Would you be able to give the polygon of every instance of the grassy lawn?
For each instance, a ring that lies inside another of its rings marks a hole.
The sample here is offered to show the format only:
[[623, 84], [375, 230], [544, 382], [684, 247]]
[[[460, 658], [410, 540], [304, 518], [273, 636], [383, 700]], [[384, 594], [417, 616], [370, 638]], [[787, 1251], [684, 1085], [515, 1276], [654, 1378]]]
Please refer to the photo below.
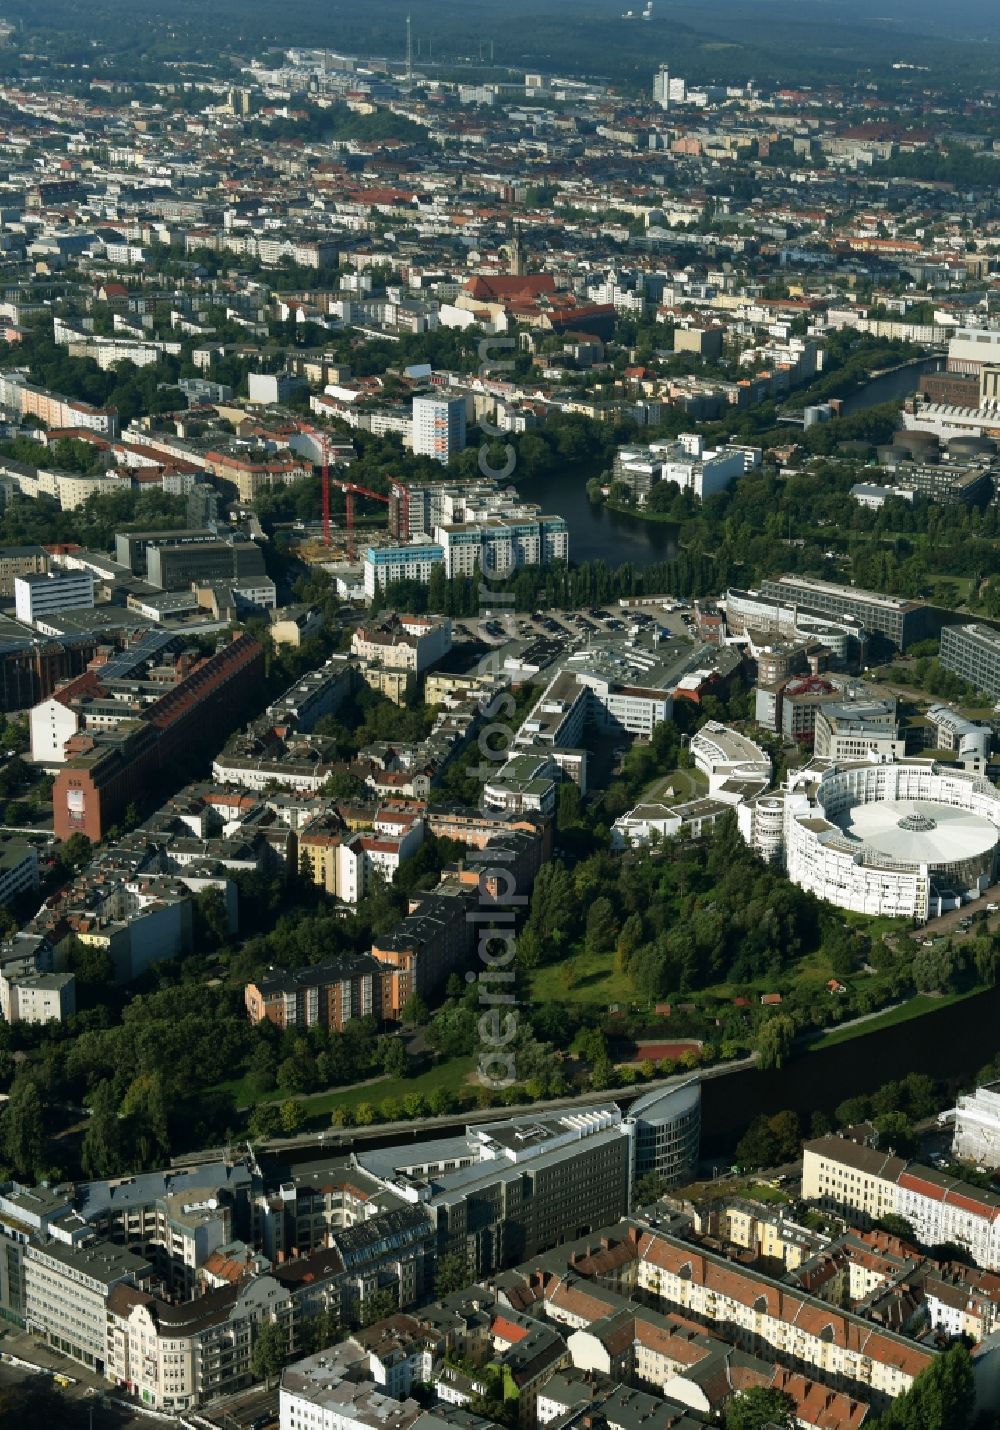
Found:
[[968, 991], [934, 996], [919, 994], [896, 1007], [854, 1026], [831, 1030], [812, 1040], [807, 1051], [817, 1051], [857, 1038], [893, 1025], [919, 1018], [986, 991], [983, 986], [978, 985]]
[[258, 1096], [253, 1081], [247, 1074], [238, 1078], [234, 1078], [214, 1085], [211, 1091], [232, 1094], [237, 1108], [252, 1106], [261, 1101], [275, 1100], [274, 1095], [270, 1094], [262, 1098]]
[[[401, 1099], [404, 1095], [416, 1092], [428, 1097], [434, 1090], [443, 1089], [457, 1093], [467, 1083], [475, 1065], [475, 1056], [467, 1055], [436, 1064], [424, 1073], [403, 1078], [380, 1077], [370, 1083], [333, 1090], [300, 1099], [306, 1118], [312, 1118], [324, 1114], [329, 1115], [335, 1107], [345, 1105], [353, 1108], [364, 1101], [376, 1105], [385, 1098]], [[288, 1095], [275, 1089], [261, 1097], [256, 1093], [252, 1079], [247, 1075], [214, 1085], [211, 1091], [232, 1093], [238, 1108], [252, 1107], [265, 1103], [283, 1103]]]
[[753, 1183], [741, 1189], [741, 1195], [751, 1200], [766, 1204], [787, 1204], [790, 1199], [782, 1190], [764, 1183]]
[[[377, 1106], [384, 1098], [400, 1099], [408, 1094], [420, 1093], [427, 1097], [440, 1088], [457, 1094], [466, 1085], [477, 1060], [470, 1054], [437, 1064], [426, 1072], [417, 1076], [394, 1078], [385, 1077], [363, 1086], [335, 1090], [302, 1099], [302, 1108], [307, 1119], [330, 1115], [337, 1107], [346, 1106], [353, 1109], [362, 1103], [368, 1102]], [[283, 1101], [279, 1096], [268, 1100]]]
[[[531, 996], [534, 1001], [604, 1007], [612, 1005], [644, 1005], [647, 1001], [637, 995], [628, 976], [616, 970], [612, 953], [598, 955], [581, 952], [573, 958], [535, 970], [531, 979]], [[720, 1003], [729, 1003], [739, 995], [747, 996], [755, 1004], [761, 995], [779, 987], [785, 992], [791, 987], [813, 993], [816, 998], [831, 999], [825, 985], [833, 975], [829, 959], [818, 950], [800, 959], [796, 966], [775, 979], [764, 976], [739, 983], [726, 982], [710, 985], [688, 995], [674, 994], [674, 998], [688, 998], [704, 1010], [710, 1010]], [[872, 981], [868, 976], [856, 975], [850, 980], [853, 984], [863, 976], [867, 984]]]
[[780, 1189], [751, 1179], [743, 1180], [728, 1177], [717, 1181], [701, 1181], [677, 1190], [675, 1196], [696, 1202], [717, 1196], [740, 1197], [766, 1204], [787, 1204], [791, 1199]]
[[705, 796], [708, 791], [708, 778], [699, 770], [693, 767], [689, 769], [675, 769], [665, 776], [657, 778], [644, 792], [638, 803], [661, 802], [667, 804], [683, 803]]
[[537, 1003], [570, 1003], [606, 1006], [615, 1003], [629, 1003], [637, 998], [628, 975], [615, 971], [613, 954], [595, 955], [582, 952], [570, 959], [539, 969], [533, 973], [531, 981], [531, 997]]

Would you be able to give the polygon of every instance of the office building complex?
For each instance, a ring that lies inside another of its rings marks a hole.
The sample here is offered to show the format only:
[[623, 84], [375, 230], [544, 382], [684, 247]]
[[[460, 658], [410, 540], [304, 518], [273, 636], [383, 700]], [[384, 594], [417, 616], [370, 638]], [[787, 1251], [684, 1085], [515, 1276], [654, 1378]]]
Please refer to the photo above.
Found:
[[994, 700], [1000, 700], [1000, 631], [979, 623], [947, 626], [942, 629], [939, 658], [942, 666]]
[[35, 625], [40, 618], [55, 612], [78, 609], [92, 609], [94, 605], [94, 578], [92, 572], [83, 569], [41, 572], [16, 576], [13, 582], [16, 614], [18, 619], [29, 625]]
[[880, 594], [848, 586], [842, 586], [807, 576], [785, 575], [777, 579], [764, 580], [761, 589], [762, 595], [791, 604], [797, 602], [809, 610], [837, 618], [851, 617], [858, 621], [871, 635], [881, 637], [890, 645], [900, 650], [936, 634], [941, 621], [929, 607], [920, 602]]
[[55, 1239], [42, 1243], [31, 1241], [24, 1252], [25, 1288], [25, 1317], [27, 1328], [62, 1353], [101, 1375], [108, 1370], [108, 1299], [114, 1288], [127, 1283], [138, 1288], [149, 1282], [154, 1271], [147, 1259], [111, 1242], [91, 1243], [77, 1246]]
[[[53, 791], [54, 827], [58, 839], [79, 832], [98, 842], [113, 824], [119, 823], [130, 802], [141, 808], [146, 803], [158, 772], [180, 757], [188, 758], [237, 718], [244, 702], [256, 691], [263, 672], [263, 649], [255, 639], [241, 634], [212, 656], [190, 663], [182, 677], [157, 698], [130, 711], [131, 717], [104, 731], [97, 725], [79, 730], [63, 747], [68, 758], [57, 774]], [[108, 697], [107, 681], [119, 675], [114, 662], [86, 677], [89, 694], [100, 702]], [[132, 669], [132, 659], [125, 657], [122, 662]]]
[[435, 1230], [438, 1253], [464, 1256], [475, 1276], [487, 1274], [523, 1257], [557, 1246], [625, 1213], [638, 1166], [678, 1183], [690, 1175], [696, 1160], [700, 1106], [700, 1084], [694, 1083], [684, 1090], [663, 1091], [643, 1100], [635, 1116], [625, 1119], [615, 1103], [470, 1126], [462, 1138], [357, 1153], [359, 1166], [396, 1195], [421, 1207]]
[[168, 540], [149, 545], [147, 549], [147, 581], [162, 590], [181, 590], [189, 588], [192, 584], [217, 581], [244, 582], [267, 579], [263, 551], [253, 542], [233, 536], [220, 540], [197, 543], [172, 543]]
[[[726, 489], [732, 481], [760, 462], [761, 454], [756, 449], [732, 447], [709, 451], [698, 434], [683, 434], [674, 441], [654, 443], [644, 448], [631, 447], [621, 448], [616, 455], [613, 470], [615, 480], [629, 486], [637, 502], [644, 505], [652, 488], [662, 482], [671, 482], [703, 499]], [[721, 350], [721, 330], [709, 330], [711, 335], [717, 338]]]
[[883, 759], [901, 759], [905, 753], [905, 740], [901, 737], [894, 696], [884, 699], [851, 699], [844, 701], [823, 701], [816, 708], [813, 732], [815, 756], [839, 761], [862, 760], [873, 756]]
[[1000, 795], [985, 777], [926, 759], [884, 760], [875, 755], [857, 762], [818, 761], [791, 772], [781, 793], [767, 793], [738, 808], [738, 822], [744, 837], [767, 859], [783, 859], [790, 880], [839, 907], [876, 916], [904, 917], [921, 921], [978, 896], [995, 878], [1000, 837]]
[[730, 635], [747, 635], [761, 645], [777, 638], [821, 646], [829, 650], [832, 659], [843, 664], [858, 659], [863, 651], [866, 635], [864, 624], [854, 616], [845, 615], [835, 618], [807, 606], [797, 593], [784, 593], [779, 596], [767, 596], [760, 592], [729, 588], [725, 597], [726, 624]]

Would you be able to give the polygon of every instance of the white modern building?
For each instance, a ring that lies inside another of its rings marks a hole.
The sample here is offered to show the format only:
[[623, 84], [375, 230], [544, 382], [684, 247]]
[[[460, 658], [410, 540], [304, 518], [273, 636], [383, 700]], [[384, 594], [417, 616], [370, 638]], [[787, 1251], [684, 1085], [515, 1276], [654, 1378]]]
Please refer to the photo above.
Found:
[[875, 758], [901, 759], [905, 753], [905, 740], [900, 736], [895, 698], [883, 699], [853, 700], [824, 703], [815, 714], [814, 750], [815, 756], [840, 761]]
[[26, 574], [14, 579], [15, 610], [18, 620], [34, 625], [38, 618], [52, 613], [76, 609], [90, 609], [94, 607], [94, 576], [90, 570], [75, 569]]
[[990, 1168], [1000, 1167], [1000, 1083], [991, 1083], [977, 1088], [974, 1093], [959, 1097], [956, 1105], [953, 1144], [953, 1153], [957, 1158]]
[[670, 103], [670, 78], [668, 65], [661, 65], [653, 80], [653, 101], [663, 110], [669, 109]]
[[643, 504], [650, 488], [660, 482], [674, 482], [683, 490], [691, 490], [695, 496], [703, 499], [726, 489], [733, 480], [760, 463], [761, 455], [758, 449], [743, 447], [728, 447], [708, 450], [700, 434], [681, 434], [676, 440], [656, 442], [646, 447], [620, 448], [615, 461], [615, 475], [632, 486], [637, 493], [639, 504]]
[[924, 714], [933, 729], [936, 748], [943, 751], [952, 751], [967, 768], [984, 769], [989, 757], [991, 738], [991, 728], [972, 721], [953, 708], [942, 705], [932, 705]]
[[412, 448], [415, 455], [422, 455], [446, 464], [451, 457], [464, 449], [466, 437], [466, 401], [464, 397], [415, 397], [413, 401], [412, 420]]
[[834, 659], [843, 661], [865, 641], [865, 628], [861, 621], [851, 616], [831, 617], [809, 609], [807, 604], [794, 599], [785, 600], [753, 591], [729, 588], [724, 601], [728, 631], [731, 636], [750, 633], [771, 635], [781, 638], [820, 641], [829, 648]]
[[772, 766], [769, 754], [753, 741], [739, 732], [716, 721], [708, 721], [690, 740], [690, 752], [695, 765], [709, 780], [709, 794], [716, 799], [735, 805], [747, 794], [747, 785], [752, 786], [755, 793], [766, 787], [772, 776]]
[[705, 798], [672, 805], [654, 801], [639, 804], [616, 820], [611, 831], [613, 848], [650, 844], [656, 839], [671, 838], [683, 832], [692, 839], [698, 839], [714, 828], [718, 822], [732, 810], [731, 804], [720, 799]]
[[441, 544], [423, 541], [410, 545], [368, 549], [363, 565], [365, 598], [370, 601], [390, 583], [402, 580], [409, 580], [427, 584], [435, 567], [444, 562], [444, 551]]
[[[789, 774], [783, 794], [782, 852], [788, 876], [795, 883], [834, 905], [867, 915], [903, 917], [920, 921], [979, 896], [995, 877], [1000, 829], [1000, 793], [986, 778], [927, 760], [871, 760], [843, 763], [817, 760]], [[741, 831], [755, 843], [753, 829], [741, 821]]]
[[568, 527], [563, 517], [535, 514], [529, 507], [518, 517], [498, 517], [485, 520], [436, 527], [435, 536], [443, 551], [446, 574], [450, 577], [472, 575], [477, 568], [484, 572], [503, 574], [528, 566], [539, 566], [568, 560]]

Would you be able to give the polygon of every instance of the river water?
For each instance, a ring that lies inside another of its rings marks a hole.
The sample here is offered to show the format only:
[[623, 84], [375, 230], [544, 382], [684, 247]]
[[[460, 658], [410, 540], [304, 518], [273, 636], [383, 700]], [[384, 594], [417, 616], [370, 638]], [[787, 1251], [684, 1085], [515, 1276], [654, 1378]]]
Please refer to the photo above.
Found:
[[885, 402], [902, 400], [916, 391], [920, 377], [925, 373], [938, 370], [943, 366], [944, 358], [932, 357], [884, 374], [871, 380], [844, 399], [842, 411], [845, 417]]
[[970, 1079], [1000, 1052], [1000, 987], [982, 994], [905, 1023], [890, 1026], [816, 1052], [797, 1054], [785, 1068], [763, 1072], [750, 1069], [703, 1082], [703, 1150], [706, 1156], [728, 1156], [750, 1121], [757, 1116], [789, 1108], [798, 1114], [806, 1131], [813, 1111], [831, 1112], [845, 1098], [873, 1092], [885, 1083], [915, 1071], [954, 1086]]
[[[576, 563], [601, 559], [611, 567], [629, 562], [637, 566], [673, 558], [678, 550], [676, 525], [654, 522], [613, 511], [589, 502], [586, 491], [586, 477], [573, 468], [565, 468], [559, 473], [538, 481], [527, 481], [521, 489], [526, 500], [541, 502], [548, 511], [562, 516], [568, 521], [570, 560]], [[877, 377], [845, 399], [844, 414], [849, 415], [890, 400], [900, 400], [915, 391], [921, 374], [940, 366], [941, 359], [931, 358], [919, 363]], [[794, 435], [794, 429], [789, 430], [790, 440]]]

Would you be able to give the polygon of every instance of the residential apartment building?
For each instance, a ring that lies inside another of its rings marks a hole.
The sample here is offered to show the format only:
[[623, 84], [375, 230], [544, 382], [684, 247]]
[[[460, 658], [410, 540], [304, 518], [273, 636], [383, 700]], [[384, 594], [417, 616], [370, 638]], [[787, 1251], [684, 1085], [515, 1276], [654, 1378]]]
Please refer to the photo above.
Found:
[[502, 516], [435, 528], [435, 538], [441, 545], [446, 574], [450, 577], [472, 576], [476, 569], [490, 573], [504, 574], [525, 566], [539, 566], [568, 560], [569, 536], [567, 522], [560, 516], [536, 514], [526, 509], [522, 516]]
[[991, 1271], [1000, 1270], [1000, 1197], [920, 1164], [907, 1162], [839, 1137], [816, 1139], [804, 1145], [802, 1196], [867, 1225], [888, 1213], [902, 1216], [912, 1225], [916, 1238], [925, 1246], [951, 1242], [965, 1248], [977, 1265]]
[[457, 895], [429, 893], [412, 899], [409, 913], [388, 931], [375, 937], [371, 953], [382, 971], [382, 1015], [388, 1019], [399, 1020], [407, 1000], [415, 993], [425, 999], [445, 982], [449, 974], [463, 968], [470, 957], [479, 928], [469, 918], [478, 894], [471, 891]]
[[309, 671], [267, 708], [266, 717], [276, 727], [292, 729], [301, 733], [311, 733], [320, 718], [335, 712], [356, 686], [356, 673], [347, 656], [333, 654], [320, 668]]
[[445, 398], [428, 396], [413, 398], [412, 423], [412, 445], [414, 454], [424, 456], [446, 464], [451, 457], [464, 449], [466, 440], [466, 399], [462, 397]]
[[250, 1363], [258, 1329], [266, 1324], [279, 1324], [291, 1342], [294, 1312], [291, 1291], [272, 1276], [261, 1276], [208, 1291], [195, 1299], [177, 1304], [163, 1300], [127, 1282], [114, 1287], [106, 1301], [107, 1349], [104, 1373], [151, 1410], [177, 1413], [247, 1386], [255, 1380]]
[[403, 670], [417, 676], [442, 659], [451, 649], [451, 621], [445, 618], [390, 614], [358, 626], [352, 634], [351, 652], [362, 661], [394, 670]]
[[69, 399], [22, 381], [7, 384], [3, 401], [22, 421], [27, 416], [36, 417], [47, 429], [84, 428], [111, 440], [118, 436], [118, 414], [116, 408], [97, 408], [79, 400]]
[[906, 1164], [899, 1157], [842, 1138], [831, 1137], [816, 1139], [803, 1145], [802, 1199], [816, 1202], [827, 1209], [839, 1212], [852, 1211], [862, 1226], [869, 1226], [896, 1210], [896, 1183]]
[[257, 1024], [266, 1019], [281, 1029], [320, 1026], [340, 1032], [350, 1018], [372, 1015], [377, 1019], [381, 1016], [381, 967], [376, 959], [363, 955], [344, 955], [333, 961], [289, 972], [276, 971], [245, 986], [245, 1002], [250, 1022]]
[[218, 480], [235, 493], [240, 501], [252, 504], [261, 491], [292, 484], [312, 474], [312, 464], [293, 457], [269, 457], [253, 460], [222, 451], [211, 451], [205, 457], [210, 470]]
[[75, 1012], [75, 977], [73, 973], [36, 972], [8, 976], [0, 971], [0, 1007], [7, 1024], [25, 1023], [38, 1024], [63, 1021]]
[[368, 550], [365, 566], [365, 590], [369, 599], [389, 581], [412, 579], [427, 583], [435, 566], [443, 560], [447, 576], [470, 575], [477, 569], [506, 572], [525, 566], [568, 560], [568, 528], [563, 518], [544, 514], [539, 505], [522, 501], [515, 488], [502, 488], [494, 481], [476, 481], [459, 486], [446, 483], [400, 488], [393, 496], [390, 507], [390, 530], [413, 544]]
[[907, 1391], [934, 1359], [935, 1352], [884, 1328], [697, 1247], [660, 1232], [640, 1230], [637, 1285], [659, 1308], [676, 1311], [722, 1333], [727, 1341], [750, 1353], [806, 1372], [834, 1387], [851, 1391], [883, 1405]]
[[385, 589], [388, 584], [400, 581], [412, 581], [426, 585], [430, 580], [433, 570], [444, 562], [444, 547], [437, 542], [425, 541], [408, 546], [372, 547], [368, 548], [363, 565], [363, 579], [366, 600], [371, 601], [377, 592]]

